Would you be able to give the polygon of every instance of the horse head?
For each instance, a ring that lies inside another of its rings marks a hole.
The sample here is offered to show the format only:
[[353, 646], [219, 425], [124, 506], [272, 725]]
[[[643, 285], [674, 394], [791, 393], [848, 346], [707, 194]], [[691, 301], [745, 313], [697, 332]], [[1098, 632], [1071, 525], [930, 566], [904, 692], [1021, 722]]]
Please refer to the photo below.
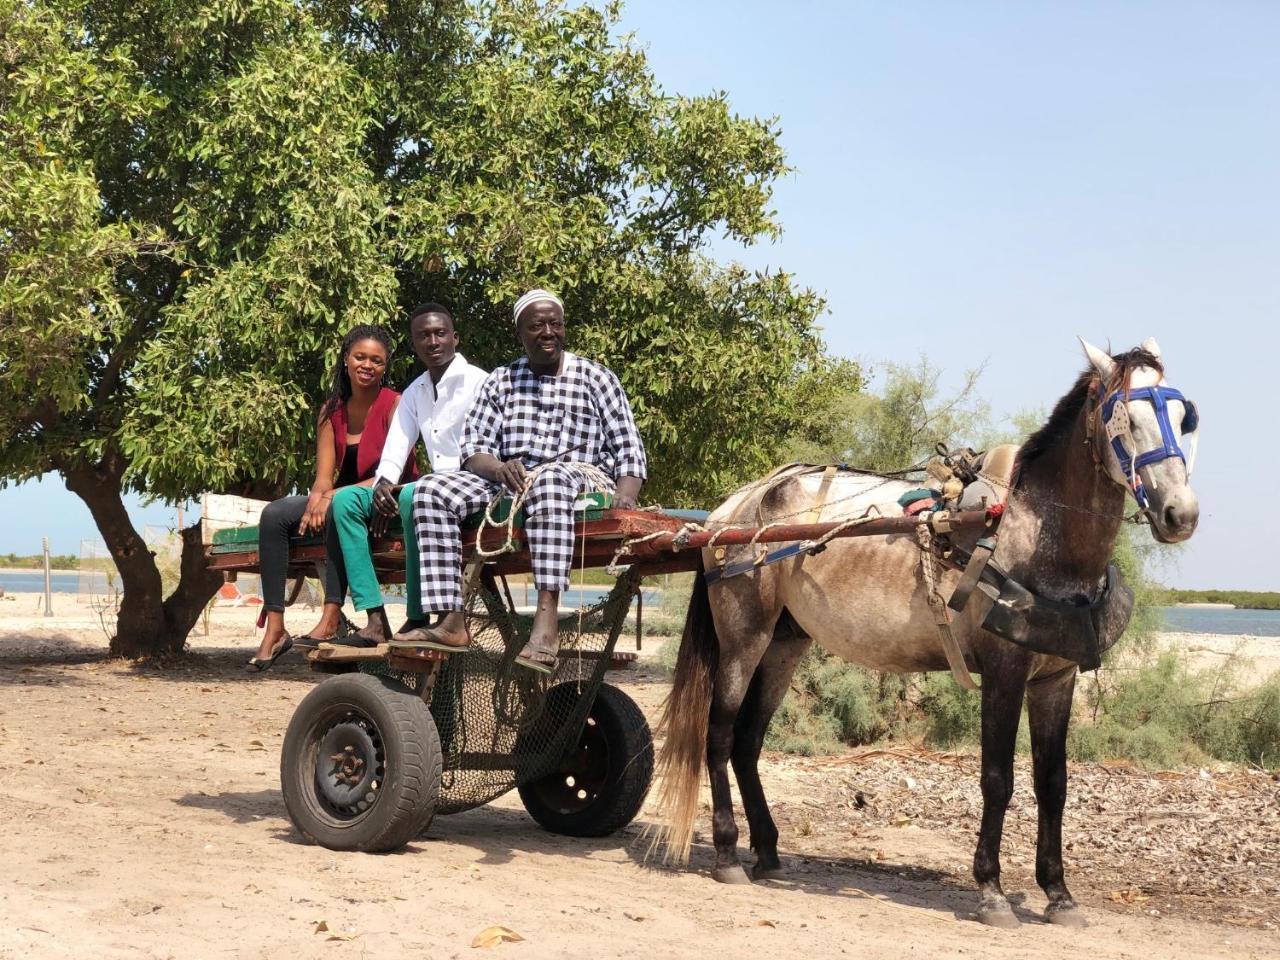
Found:
[[1150, 521], [1153, 536], [1163, 543], [1186, 541], [1196, 529], [1199, 516], [1198, 500], [1189, 483], [1198, 439], [1199, 420], [1196, 406], [1166, 382], [1158, 343], [1150, 337], [1139, 348], [1114, 356], [1082, 340], [1085, 352], [1097, 379], [1091, 398], [1090, 431], [1095, 459], [1108, 477], [1126, 489]]

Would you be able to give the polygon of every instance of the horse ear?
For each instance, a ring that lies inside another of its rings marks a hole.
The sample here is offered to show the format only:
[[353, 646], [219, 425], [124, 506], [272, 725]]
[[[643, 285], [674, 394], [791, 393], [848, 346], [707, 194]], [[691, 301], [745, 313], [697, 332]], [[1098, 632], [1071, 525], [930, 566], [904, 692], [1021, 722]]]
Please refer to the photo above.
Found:
[[1160, 350], [1158, 343], [1153, 337], [1149, 337], [1140, 345], [1143, 349], [1158, 359], [1162, 356]]
[[1115, 364], [1111, 357], [1104, 351], [1089, 343], [1082, 338], [1078, 337], [1088, 360], [1104, 384], [1109, 382], [1114, 374]]

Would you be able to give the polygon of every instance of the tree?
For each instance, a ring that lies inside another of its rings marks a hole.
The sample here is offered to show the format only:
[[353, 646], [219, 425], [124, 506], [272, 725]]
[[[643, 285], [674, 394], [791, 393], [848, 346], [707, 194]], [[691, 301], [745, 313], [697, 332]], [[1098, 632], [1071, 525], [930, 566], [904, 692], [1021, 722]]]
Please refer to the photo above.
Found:
[[853, 376], [843, 387], [837, 382], [816, 397], [813, 416], [799, 426], [787, 443], [788, 457], [818, 463], [842, 461], [861, 468], [876, 471], [901, 470], [924, 462], [941, 442], [951, 447], [966, 444], [992, 445], [1009, 440], [992, 436], [987, 426], [990, 408], [975, 393], [981, 370], [967, 371], [960, 387], [950, 395], [942, 397], [939, 382], [942, 371], [923, 356], [915, 365], [884, 364], [884, 382], [879, 392], [864, 391], [861, 379]]
[[747, 244], [779, 232], [769, 204], [772, 182], [786, 170], [775, 122], [735, 116], [723, 94], [688, 99], [663, 93], [631, 38], [614, 39], [618, 10], [520, 0], [350, 3], [333, 0], [179, 0], [172, 2], [0, 0], [0, 137], [0, 386], [11, 401], [0, 412], [0, 478], [14, 482], [56, 470], [89, 507], [120, 571], [125, 591], [112, 652], [132, 656], [178, 650], [218, 581], [205, 571], [196, 529], [185, 530], [181, 578], [167, 599], [154, 561], [121, 504], [127, 490], [176, 501], [212, 489], [273, 496], [308, 477], [316, 411], [338, 339], [356, 322], [394, 322], [403, 308], [428, 297], [453, 302], [469, 358], [491, 366], [514, 355], [508, 306], [522, 287], [542, 282], [565, 295], [573, 348], [615, 366], [628, 389], [651, 450], [651, 498], [708, 498], [767, 465], [826, 379], [822, 345], [813, 325], [823, 303], [782, 274], [758, 275], [709, 261], [705, 244], [717, 233]]

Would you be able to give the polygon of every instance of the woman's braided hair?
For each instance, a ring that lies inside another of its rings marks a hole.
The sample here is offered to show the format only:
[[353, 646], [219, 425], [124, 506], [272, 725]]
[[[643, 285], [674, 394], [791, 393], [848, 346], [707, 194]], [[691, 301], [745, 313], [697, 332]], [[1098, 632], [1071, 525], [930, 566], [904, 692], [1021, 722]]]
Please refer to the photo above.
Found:
[[346, 364], [351, 348], [358, 342], [371, 339], [381, 344], [386, 350], [388, 362], [383, 374], [382, 385], [386, 387], [389, 383], [390, 360], [394, 352], [391, 337], [383, 327], [376, 325], [360, 324], [350, 330], [344, 338], [337, 362], [334, 368], [330, 396], [322, 403], [319, 420], [322, 422], [330, 417], [340, 404], [344, 403], [352, 396], [352, 387]]

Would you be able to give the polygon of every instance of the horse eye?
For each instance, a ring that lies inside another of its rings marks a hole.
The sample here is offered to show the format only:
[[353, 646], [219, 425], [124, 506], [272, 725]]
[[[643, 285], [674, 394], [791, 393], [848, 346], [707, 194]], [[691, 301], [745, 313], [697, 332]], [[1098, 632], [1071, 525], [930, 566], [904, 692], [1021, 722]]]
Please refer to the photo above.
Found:
[[1181, 432], [1185, 434], [1193, 432], [1198, 429], [1199, 422], [1198, 411], [1195, 404], [1187, 400], [1184, 405], [1184, 413], [1181, 426]]

